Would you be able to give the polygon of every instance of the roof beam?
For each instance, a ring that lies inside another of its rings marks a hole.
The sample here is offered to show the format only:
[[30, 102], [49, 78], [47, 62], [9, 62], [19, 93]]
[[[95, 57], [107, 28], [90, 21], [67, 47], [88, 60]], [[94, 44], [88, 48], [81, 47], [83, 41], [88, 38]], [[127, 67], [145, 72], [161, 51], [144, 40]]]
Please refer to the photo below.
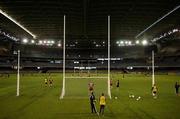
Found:
[[0, 9], [0, 14], [4, 15], [4, 16], [13, 22], [25, 31], [29, 34], [34, 38], [36, 38], [36, 35], [35, 35], [23, 26], [18, 22], [11, 17]]

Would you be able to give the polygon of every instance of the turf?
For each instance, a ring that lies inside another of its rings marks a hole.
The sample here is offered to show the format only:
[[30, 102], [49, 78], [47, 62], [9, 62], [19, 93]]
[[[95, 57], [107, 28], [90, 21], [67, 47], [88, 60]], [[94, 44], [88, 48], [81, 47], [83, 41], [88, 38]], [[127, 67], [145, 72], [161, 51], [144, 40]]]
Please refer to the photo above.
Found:
[[106, 94], [107, 97], [107, 90], [108, 92], [107, 86], [108, 88], [107, 78], [103, 79], [105, 78], [95, 79], [96, 78], [87, 79], [86, 78], [80, 79], [76, 79], [72, 78], [74, 79], [66, 79], [66, 94], [65, 98], [86, 98], [86, 99], [88, 98], [90, 93], [88, 88], [89, 86], [87, 85], [91, 82], [94, 83], [94, 92], [96, 95], [100, 95], [102, 92]]
[[[81, 84], [84, 85], [81, 80], [71, 82], [72, 84], [70, 87], [73, 89], [67, 89], [67, 94], [71, 92], [71, 96], [78, 94], [80, 96], [86, 97], [88, 98], [67, 98], [68, 94], [63, 100], [59, 100], [60, 93], [62, 86], [62, 75], [54, 73], [52, 76], [54, 83], [53, 87], [45, 87], [44, 82], [45, 74], [33, 74], [35, 75], [27, 74], [21, 76], [21, 80], [20, 84], [21, 88], [20, 93], [20, 97], [16, 97], [16, 76], [11, 74], [9, 78], [0, 77], [0, 119], [96, 119], [100, 118], [107, 119], [180, 119], [180, 96], [176, 96], [174, 92], [174, 82], [180, 80], [180, 76], [176, 75], [156, 75], [156, 81], [159, 91], [157, 99], [153, 99], [150, 92], [151, 86], [151, 77], [140, 74], [126, 74], [124, 79], [122, 75], [116, 72], [111, 74], [114, 85], [116, 80], [120, 79], [120, 87], [118, 90], [113, 84], [112, 93], [112, 99], [107, 99], [107, 104], [105, 110], [105, 115], [99, 117], [96, 115], [90, 113], [90, 107], [89, 103], [88, 96], [84, 90], [81, 86]], [[103, 84], [102, 89], [106, 90], [103, 83], [95, 80], [95, 85]], [[138, 95], [143, 98], [138, 101], [135, 100]], [[99, 97], [101, 90], [96, 92], [96, 97]], [[129, 94], [134, 94], [135, 98], [129, 98]], [[118, 99], [114, 99], [114, 97], [118, 97]], [[97, 101], [97, 106], [99, 110], [99, 108]], [[78, 87], [80, 92], [78, 93]]]

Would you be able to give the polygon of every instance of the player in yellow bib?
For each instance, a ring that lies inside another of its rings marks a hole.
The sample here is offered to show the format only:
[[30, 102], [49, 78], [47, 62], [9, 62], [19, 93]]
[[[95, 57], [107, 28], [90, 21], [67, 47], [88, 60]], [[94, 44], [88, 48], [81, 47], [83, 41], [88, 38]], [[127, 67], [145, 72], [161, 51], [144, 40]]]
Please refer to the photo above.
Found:
[[100, 112], [99, 113], [103, 115], [104, 114], [104, 110], [106, 103], [106, 99], [104, 95], [104, 94], [103, 92], [99, 99], [100, 105]]
[[46, 88], [48, 85], [48, 81], [46, 77], [44, 80], [44, 81]]
[[157, 93], [158, 89], [155, 83], [152, 88], [152, 94], [154, 98], [157, 98]]

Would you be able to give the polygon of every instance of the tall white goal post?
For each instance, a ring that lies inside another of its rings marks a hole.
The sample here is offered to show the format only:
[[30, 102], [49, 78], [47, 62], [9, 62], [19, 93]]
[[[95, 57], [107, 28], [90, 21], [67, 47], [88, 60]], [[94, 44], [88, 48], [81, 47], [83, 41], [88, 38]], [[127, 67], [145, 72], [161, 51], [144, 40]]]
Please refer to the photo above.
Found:
[[110, 81], [110, 16], [108, 16], [108, 25], [107, 23], [108, 27], [108, 77], [66, 77], [65, 72], [66, 74], [65, 68], [66, 64], [65, 66], [65, 60], [66, 60], [65, 58], [66, 54], [65, 56], [66, 50], [66, 38], [65, 40], [66, 36], [65, 38], [66, 32], [66, 17], [64, 14], [64, 30], [63, 34], [64, 32], [63, 37], [63, 84], [60, 96], [60, 99], [63, 99], [65, 95], [65, 85], [66, 79], [71, 78], [71, 79], [74, 78], [78, 79], [83, 78], [97, 78], [95, 79], [102, 78], [106, 78], [108, 79], [107, 84], [108, 82], [108, 95], [111, 100], [111, 96]]
[[65, 94], [65, 65], [66, 67], [65, 63], [65, 59], [66, 61], [65, 56], [65, 44], [66, 44], [65, 40], [66, 28], [65, 30], [66, 26], [66, 17], [64, 14], [64, 26], [63, 39], [63, 82], [62, 91], [60, 97], [60, 99], [64, 99], [63, 98]]
[[108, 94], [111, 100], [111, 94], [110, 81], [110, 16], [108, 16]]
[[155, 82], [154, 69], [154, 51], [152, 49], [152, 86], [154, 86]]
[[17, 87], [16, 96], [19, 96], [19, 91], [20, 93], [19, 89], [20, 91], [20, 50], [18, 50], [17, 53]]

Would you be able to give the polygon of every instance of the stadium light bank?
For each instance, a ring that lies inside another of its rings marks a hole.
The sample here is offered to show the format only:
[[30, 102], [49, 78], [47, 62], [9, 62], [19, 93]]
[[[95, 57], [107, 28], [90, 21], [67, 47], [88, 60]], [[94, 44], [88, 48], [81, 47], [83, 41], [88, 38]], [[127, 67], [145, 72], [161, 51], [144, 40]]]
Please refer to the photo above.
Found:
[[28, 30], [23, 26], [11, 17], [0, 9], [0, 13], [13, 22], [25, 31], [29, 34], [35, 39], [36, 37], [36, 35], [35, 35], [31, 32]]

